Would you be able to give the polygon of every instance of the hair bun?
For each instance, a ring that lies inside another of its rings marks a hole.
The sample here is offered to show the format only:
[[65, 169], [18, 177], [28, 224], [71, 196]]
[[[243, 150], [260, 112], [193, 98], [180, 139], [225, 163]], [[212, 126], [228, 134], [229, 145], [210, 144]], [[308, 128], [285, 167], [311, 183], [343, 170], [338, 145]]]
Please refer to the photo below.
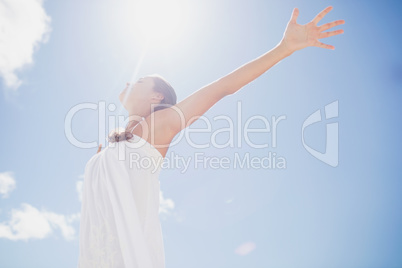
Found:
[[114, 142], [118, 142], [131, 139], [133, 136], [134, 135], [130, 132], [126, 131], [118, 133], [118, 132], [115, 131], [108, 135], [108, 141], [114, 143]]

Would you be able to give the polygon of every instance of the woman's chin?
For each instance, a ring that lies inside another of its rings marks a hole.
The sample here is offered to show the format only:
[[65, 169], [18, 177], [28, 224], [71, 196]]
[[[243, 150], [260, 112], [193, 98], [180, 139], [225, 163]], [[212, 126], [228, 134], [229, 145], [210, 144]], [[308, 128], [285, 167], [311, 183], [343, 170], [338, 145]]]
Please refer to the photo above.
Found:
[[119, 95], [119, 100], [121, 104], [125, 107], [124, 99], [124, 95], [125, 94], [121, 93]]

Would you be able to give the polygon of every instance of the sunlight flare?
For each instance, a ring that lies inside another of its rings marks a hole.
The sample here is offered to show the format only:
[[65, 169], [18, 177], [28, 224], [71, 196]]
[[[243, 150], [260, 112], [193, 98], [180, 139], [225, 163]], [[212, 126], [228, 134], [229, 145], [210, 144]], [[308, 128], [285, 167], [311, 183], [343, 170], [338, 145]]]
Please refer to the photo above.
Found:
[[134, 3], [134, 20], [135, 26], [140, 34], [147, 40], [156, 40], [161, 41], [168, 38], [170, 39], [175, 37], [183, 28], [182, 13], [182, 4], [177, 0], [139, 0]]

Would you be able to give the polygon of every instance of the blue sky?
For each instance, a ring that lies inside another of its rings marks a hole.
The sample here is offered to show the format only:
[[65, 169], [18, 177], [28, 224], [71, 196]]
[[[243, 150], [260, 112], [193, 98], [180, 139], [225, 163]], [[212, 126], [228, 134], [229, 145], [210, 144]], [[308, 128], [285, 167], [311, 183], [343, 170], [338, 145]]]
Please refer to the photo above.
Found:
[[[137, 77], [154, 73], [162, 75], [175, 87], [179, 101], [198, 89], [271, 49], [280, 41], [294, 6], [300, 9], [298, 23], [305, 24], [328, 5], [334, 8], [318, 25], [344, 18], [346, 23], [333, 29], [344, 29], [344, 34], [320, 40], [335, 46], [335, 50], [309, 47], [286, 58], [235, 94], [225, 97], [205, 114], [211, 123], [213, 132], [229, 126], [224, 120], [212, 120], [217, 116], [226, 115], [242, 128], [248, 118], [258, 115], [272, 122], [271, 117], [287, 117], [278, 124], [276, 148], [272, 146], [272, 133], [253, 133], [248, 135], [254, 144], [269, 143], [269, 147], [260, 149], [247, 145], [243, 136], [241, 146], [218, 148], [195, 149], [184, 139], [169, 149], [166, 161], [172, 160], [175, 155], [190, 159], [190, 167], [184, 171], [179, 167], [162, 169], [160, 177], [163, 200], [160, 214], [164, 238], [167, 268], [193, 267], [402, 267], [402, 235], [401, 128], [402, 72], [400, 3], [396, 1], [189, 1], [182, 3], [181, 26], [171, 37], [156, 41], [147, 47], [134, 23], [132, 1], [28, 1], [24, 2], [0, 0], [0, 16], [4, 31], [0, 35], [0, 71], [1, 79], [0, 116], [1, 130], [0, 180], [0, 267], [48, 267], [71, 268], [77, 265], [80, 202], [79, 191], [86, 162], [96, 152], [96, 148], [79, 148], [70, 143], [65, 133], [65, 119], [71, 109], [79, 104], [116, 104], [116, 111], [106, 111], [108, 116], [127, 115], [118, 101], [118, 94], [130, 80], [138, 67]], [[211, 166], [196, 168], [193, 160], [196, 152], [212, 157], [228, 157], [233, 164], [236, 155], [262, 158], [270, 152], [286, 160], [286, 168], [240, 168], [216, 169]], [[325, 152], [327, 123], [338, 123], [338, 162], [335, 167], [317, 159], [307, 151], [302, 142], [302, 124], [316, 110], [320, 110], [324, 120], [306, 127], [304, 135], [305, 144], [321, 153]], [[81, 141], [98, 142], [98, 110], [87, 109], [74, 114], [71, 126], [74, 136]], [[337, 101], [338, 118], [325, 119], [324, 106]], [[195, 133], [190, 135], [194, 142], [203, 143], [210, 141], [212, 133]], [[191, 128], [206, 128], [206, 123], [199, 119]], [[220, 133], [215, 140], [223, 144], [228, 136]], [[249, 127], [263, 128], [262, 121], [255, 120]], [[241, 103], [242, 123], [237, 120], [238, 104]], [[106, 122], [106, 132], [111, 128]]]

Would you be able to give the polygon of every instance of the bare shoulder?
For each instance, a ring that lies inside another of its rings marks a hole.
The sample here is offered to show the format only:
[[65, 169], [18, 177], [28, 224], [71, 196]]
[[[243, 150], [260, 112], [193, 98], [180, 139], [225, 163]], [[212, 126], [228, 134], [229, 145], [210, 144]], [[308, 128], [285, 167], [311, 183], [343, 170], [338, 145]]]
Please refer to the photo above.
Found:
[[147, 116], [139, 125], [133, 132], [133, 134], [140, 136], [154, 146], [164, 157], [171, 142], [176, 134], [173, 130], [169, 120], [172, 116], [172, 113], [169, 108], [157, 111]]

